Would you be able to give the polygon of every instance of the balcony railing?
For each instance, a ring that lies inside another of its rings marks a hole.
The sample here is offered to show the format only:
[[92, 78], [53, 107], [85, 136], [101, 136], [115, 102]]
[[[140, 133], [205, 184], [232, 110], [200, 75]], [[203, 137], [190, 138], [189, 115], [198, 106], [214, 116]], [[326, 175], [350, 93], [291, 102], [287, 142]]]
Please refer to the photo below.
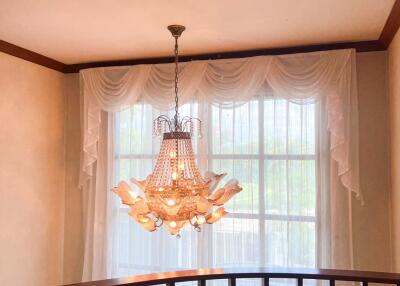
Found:
[[207, 286], [207, 281], [213, 280], [224, 279], [228, 280], [229, 286], [236, 286], [237, 279], [250, 278], [261, 278], [264, 286], [269, 286], [271, 278], [285, 279], [286, 278], [297, 280], [297, 286], [303, 286], [304, 279], [322, 280], [329, 281], [329, 286], [335, 286], [336, 281], [346, 281], [359, 282], [364, 286], [368, 286], [369, 283], [380, 283], [400, 286], [400, 274], [394, 273], [360, 271], [317, 269], [269, 268], [251, 268], [247, 269], [239, 268], [229, 268], [227, 269], [217, 268], [215, 269], [202, 269], [172, 272], [133, 276], [126, 278], [113, 279], [73, 284], [75, 286], [141, 286], [165, 284], [167, 286], [175, 286], [175, 283], [181, 282], [194, 281], [198, 283], [198, 286]]

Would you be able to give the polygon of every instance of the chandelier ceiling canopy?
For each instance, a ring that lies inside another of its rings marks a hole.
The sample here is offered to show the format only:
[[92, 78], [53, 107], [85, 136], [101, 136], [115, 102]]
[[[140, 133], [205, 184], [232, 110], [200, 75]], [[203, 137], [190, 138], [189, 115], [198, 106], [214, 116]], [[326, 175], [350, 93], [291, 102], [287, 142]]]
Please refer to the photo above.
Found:
[[179, 104], [178, 91], [178, 39], [186, 27], [179, 25], [167, 26], [175, 40], [175, 114], [172, 118], [162, 115], [155, 119], [153, 123], [153, 133], [157, 136], [163, 136], [159, 154], [152, 174], [142, 181], [132, 178], [131, 182], [137, 186], [144, 195], [144, 198], [134, 191], [127, 182], [121, 181], [113, 190], [130, 209], [129, 215], [147, 230], [151, 232], [164, 225], [172, 235], [179, 235], [181, 229], [187, 224], [192, 225], [196, 231], [200, 231], [203, 224], [213, 224], [227, 214], [223, 205], [242, 189], [238, 184], [237, 180], [231, 179], [221, 188], [217, 189], [218, 184], [226, 174], [216, 174], [207, 171], [202, 177], [197, 166], [192, 146], [192, 136], [196, 135], [201, 136], [201, 122], [198, 118], [186, 117], [180, 117], [178, 108]]

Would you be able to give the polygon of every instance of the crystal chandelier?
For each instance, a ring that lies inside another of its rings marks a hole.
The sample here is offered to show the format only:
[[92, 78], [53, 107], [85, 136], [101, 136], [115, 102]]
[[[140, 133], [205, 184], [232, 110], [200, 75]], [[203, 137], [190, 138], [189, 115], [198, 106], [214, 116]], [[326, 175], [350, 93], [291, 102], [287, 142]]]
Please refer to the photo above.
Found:
[[136, 193], [126, 181], [121, 181], [113, 190], [130, 209], [129, 215], [147, 230], [151, 232], [164, 225], [172, 235], [179, 235], [180, 230], [187, 224], [192, 225], [196, 231], [200, 231], [203, 224], [213, 224], [227, 214], [223, 205], [242, 189], [238, 184], [238, 180], [232, 179], [226, 183], [224, 187], [216, 190], [217, 185], [226, 174], [216, 174], [208, 171], [202, 178], [195, 161], [191, 139], [195, 134], [201, 136], [201, 121], [197, 118], [186, 117], [180, 118], [178, 110], [178, 39], [186, 27], [178, 25], [167, 26], [175, 40], [175, 114], [173, 118], [162, 115], [155, 119], [153, 123], [153, 134], [163, 137], [159, 153], [153, 173], [148, 176], [146, 180], [140, 181], [132, 178], [131, 182], [139, 187], [145, 198]]

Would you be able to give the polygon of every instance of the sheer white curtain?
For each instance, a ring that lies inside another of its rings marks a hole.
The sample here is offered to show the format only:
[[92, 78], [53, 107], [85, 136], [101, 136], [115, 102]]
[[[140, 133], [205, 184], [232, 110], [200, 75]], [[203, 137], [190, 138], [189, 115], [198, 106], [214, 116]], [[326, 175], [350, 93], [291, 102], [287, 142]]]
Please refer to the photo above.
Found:
[[[143, 177], [151, 171], [158, 144], [151, 136], [151, 121], [158, 113], [169, 109], [172, 103], [173, 69], [171, 65], [160, 65], [87, 69], [81, 73], [84, 100], [81, 186], [89, 199], [85, 205], [86, 229], [95, 231], [86, 231], [84, 280], [100, 279], [106, 277], [184, 268], [220, 266], [313, 266], [336, 267], [337, 259], [332, 258], [333, 251], [351, 269], [351, 213], [348, 209], [349, 204], [335, 203], [351, 199], [342, 188], [362, 196], [358, 186], [357, 111], [354, 54], [352, 50], [337, 51], [233, 60], [193, 62], [183, 64], [180, 72], [181, 84], [180, 99], [185, 105], [182, 112], [200, 116], [205, 125], [205, 139], [195, 143], [200, 167], [204, 170], [224, 171], [239, 179], [245, 189], [227, 207], [233, 214], [214, 226], [209, 226], [200, 234], [184, 231], [180, 240], [162, 233], [149, 233], [139, 230], [112, 196], [108, 196], [110, 186], [122, 178]], [[109, 112], [107, 122], [101, 116], [102, 110]], [[105, 125], [108, 135], [106, 139], [100, 137]], [[101, 170], [107, 170], [106, 180]], [[103, 149], [105, 139], [108, 143]]]
[[[280, 99], [274, 99], [270, 92], [269, 96], [260, 96], [235, 108], [224, 109], [219, 105], [214, 106], [195, 103], [187, 104], [181, 108], [182, 115], [198, 116], [198, 109], [209, 109], [209, 117], [202, 117], [207, 139], [196, 140], [195, 144], [196, 150], [203, 149], [208, 150], [206, 164], [202, 166], [203, 172], [207, 169], [228, 173], [228, 178], [233, 176], [239, 180], [244, 190], [225, 207], [232, 213], [219, 223], [205, 227], [205, 232], [198, 234], [189, 228], [184, 230], [180, 239], [171, 236], [163, 230], [156, 233], [147, 233], [126, 215], [128, 210], [115, 199], [113, 231], [116, 234], [112, 243], [114, 254], [112, 258], [113, 271], [111, 275], [117, 277], [134, 274], [200, 267], [269, 266], [312, 267], [316, 265], [315, 222], [316, 195], [315, 146], [315, 104], [299, 105]], [[151, 121], [161, 112], [144, 103], [135, 105], [129, 109], [116, 113], [115, 130], [115, 183], [122, 179], [127, 180], [131, 177], [144, 178], [150, 173], [158, 150], [159, 138], [152, 138]]]

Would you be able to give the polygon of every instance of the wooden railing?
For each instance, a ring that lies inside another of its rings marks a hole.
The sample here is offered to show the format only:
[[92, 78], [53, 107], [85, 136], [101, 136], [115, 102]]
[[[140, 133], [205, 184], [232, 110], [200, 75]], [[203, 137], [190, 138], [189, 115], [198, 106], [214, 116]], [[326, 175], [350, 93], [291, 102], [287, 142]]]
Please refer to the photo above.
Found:
[[264, 286], [269, 286], [270, 278], [287, 278], [296, 279], [298, 286], [303, 286], [303, 280], [307, 279], [322, 280], [329, 281], [330, 286], [335, 286], [336, 281], [348, 281], [359, 282], [364, 286], [368, 286], [369, 283], [380, 283], [400, 286], [400, 274], [394, 273], [341, 270], [315, 269], [272, 268], [251, 268], [247, 269], [239, 268], [234, 268], [224, 269], [219, 268], [215, 269], [202, 269], [172, 272], [133, 276], [127, 278], [113, 279], [73, 284], [75, 286], [141, 286], [165, 284], [167, 286], [174, 286], [177, 282], [196, 281], [199, 286], [206, 286], [208, 280], [227, 279], [230, 286], [236, 286], [237, 279], [250, 278], [261, 278]]

